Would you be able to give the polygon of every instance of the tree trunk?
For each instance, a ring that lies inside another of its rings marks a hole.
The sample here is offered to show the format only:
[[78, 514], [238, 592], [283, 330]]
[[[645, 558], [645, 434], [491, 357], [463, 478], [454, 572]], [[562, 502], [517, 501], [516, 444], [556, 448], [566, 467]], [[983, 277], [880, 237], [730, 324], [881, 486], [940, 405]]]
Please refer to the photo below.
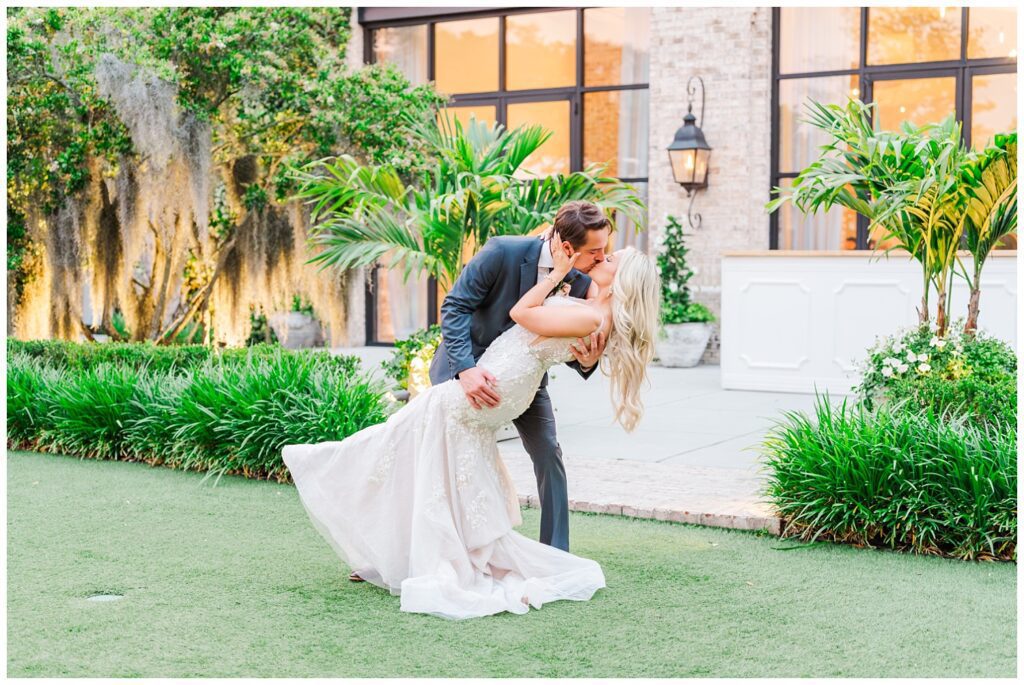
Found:
[[155, 331], [148, 330], [147, 326], [153, 319], [156, 306], [155, 291], [159, 276], [159, 266], [163, 263], [166, 250], [161, 232], [151, 219], [147, 223], [149, 229], [153, 236], [154, 244], [152, 262], [147, 285], [143, 285], [143, 293], [133, 302], [134, 308], [134, 323], [133, 330], [129, 331], [129, 339], [135, 342], [141, 342], [150, 339]]
[[947, 324], [946, 317], [946, 309], [945, 305], [946, 301], [946, 293], [941, 290], [938, 293], [937, 303], [936, 324], [938, 337], [942, 338], [945, 337]]
[[157, 344], [166, 344], [174, 339], [187, 323], [195, 317], [202, 317], [211, 296], [213, 288], [237, 240], [237, 226], [231, 238], [222, 246], [218, 252], [216, 265], [210, 280], [181, 317], [170, 325], [164, 332], [157, 336]]
[[929, 313], [927, 293], [922, 296], [921, 305], [917, 310], [919, 317], [919, 324], [922, 325], [927, 324], [929, 320]]
[[[152, 315], [148, 330], [156, 335], [160, 330], [164, 315], [170, 281], [174, 255], [173, 250], [173, 241], [164, 252], [163, 266], [160, 285], [157, 294], [157, 300]], [[175, 217], [175, 229], [177, 229], [179, 217]], [[154, 280], [156, 275], [154, 272]]]
[[968, 308], [968, 315], [964, 330], [965, 335], [973, 336], [977, 329], [977, 324], [979, 313], [980, 288], [976, 286], [971, 290]]

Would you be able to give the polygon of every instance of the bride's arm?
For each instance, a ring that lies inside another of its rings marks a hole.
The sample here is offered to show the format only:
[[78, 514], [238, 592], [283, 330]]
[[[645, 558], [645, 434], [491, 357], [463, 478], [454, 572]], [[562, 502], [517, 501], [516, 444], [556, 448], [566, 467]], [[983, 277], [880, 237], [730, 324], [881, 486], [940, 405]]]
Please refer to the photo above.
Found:
[[510, 312], [510, 318], [531, 332], [548, 337], [581, 337], [590, 335], [601, 322], [600, 314], [590, 306], [560, 307], [543, 307], [544, 300], [550, 291], [569, 273], [578, 256], [577, 252], [571, 259], [557, 250], [553, 253], [555, 265], [551, 272], [536, 285], [523, 295]]

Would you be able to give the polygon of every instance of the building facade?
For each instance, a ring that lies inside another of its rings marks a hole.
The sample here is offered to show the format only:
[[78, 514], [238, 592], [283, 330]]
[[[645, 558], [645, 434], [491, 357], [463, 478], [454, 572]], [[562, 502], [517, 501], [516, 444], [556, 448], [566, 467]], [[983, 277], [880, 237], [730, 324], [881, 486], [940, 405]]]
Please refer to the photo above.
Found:
[[[904, 119], [918, 124], [940, 120], [952, 111], [963, 122], [966, 141], [979, 147], [995, 133], [1016, 129], [1016, 10], [1005, 8], [461, 8], [359, 8], [351, 60], [394, 63], [415, 83], [431, 81], [450, 98], [451, 116], [497, 121], [510, 127], [540, 123], [554, 134], [529, 164], [538, 173], [574, 171], [592, 162], [609, 162], [609, 173], [635, 184], [648, 203], [648, 223], [639, 233], [624, 224], [617, 227], [613, 247], [631, 244], [654, 253], [669, 215], [685, 220], [690, 208], [686, 194], [673, 178], [666, 150], [690, 102], [712, 151], [707, 189], [697, 193], [691, 210], [702, 218], [698, 227], [688, 231], [694, 296], [721, 317], [722, 260], [725, 254], [738, 251], [865, 252], [878, 245], [863, 220], [842, 209], [807, 218], [786, 209], [772, 216], [764, 212], [772, 187], [785, 185], [816, 156], [822, 137], [800, 120], [807, 98], [843, 104], [848, 96], [877, 102], [876, 126], [895, 129]], [[384, 265], [368, 274], [366, 291], [351, 294], [349, 337], [353, 343], [386, 344], [436, 320], [441, 294], [427, 280], [404, 282]], [[717, 325], [703, 362], [719, 362], [721, 327]], [[691, 76], [703, 81], [703, 108], [699, 86], [688, 94]], [[1016, 248], [1015, 235], [1003, 247]]]

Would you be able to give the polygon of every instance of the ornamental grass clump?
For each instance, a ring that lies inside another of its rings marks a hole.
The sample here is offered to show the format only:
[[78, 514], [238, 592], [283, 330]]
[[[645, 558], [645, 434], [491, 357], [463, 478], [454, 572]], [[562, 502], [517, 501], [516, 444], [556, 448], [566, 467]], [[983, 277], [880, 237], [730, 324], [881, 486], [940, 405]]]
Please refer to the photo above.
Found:
[[937, 416], [933, 410], [911, 411], [893, 403], [872, 412], [859, 405], [848, 411], [845, 399], [839, 407], [830, 406], [827, 396], [817, 399], [814, 422], [801, 412], [787, 412], [764, 440], [768, 473], [767, 493], [785, 523], [782, 535], [795, 535], [804, 540], [826, 540], [977, 560], [1016, 560], [1017, 477], [1016, 434], [977, 424], [964, 416], [951, 421]]
[[279, 458], [283, 445], [340, 440], [368, 426], [385, 421], [388, 405], [376, 383], [352, 373], [325, 354], [291, 355], [280, 354], [236, 364], [213, 361], [198, 370], [180, 396], [176, 411], [169, 424], [182, 468], [287, 480], [287, 471]]
[[17, 353], [8, 356], [7, 373], [7, 433], [8, 447], [16, 449], [33, 449], [35, 442], [44, 431], [51, 427], [49, 405], [53, 396], [52, 389], [62, 384], [65, 374], [64, 370], [47, 366], [37, 359], [24, 354]]
[[143, 371], [130, 364], [103, 363], [87, 370], [66, 374], [64, 382], [49, 387], [50, 427], [43, 431], [40, 440], [51, 451], [92, 458], [113, 459], [123, 458], [127, 453], [126, 445], [127, 429], [137, 417], [131, 400]]
[[[138, 343], [134, 351], [97, 352], [95, 343], [65, 343], [60, 346], [36, 346], [35, 356], [19, 351], [8, 353], [8, 446], [94, 458], [134, 460], [180, 468], [285, 480], [289, 477], [279, 455], [284, 445], [340, 440], [368, 426], [384, 421], [392, 408], [380, 384], [361, 370], [358, 358], [333, 356], [326, 352], [291, 351], [267, 344], [239, 350], [212, 351], [198, 364], [194, 355], [185, 363], [172, 363], [161, 347]], [[153, 354], [153, 361], [147, 364], [146, 355]]]

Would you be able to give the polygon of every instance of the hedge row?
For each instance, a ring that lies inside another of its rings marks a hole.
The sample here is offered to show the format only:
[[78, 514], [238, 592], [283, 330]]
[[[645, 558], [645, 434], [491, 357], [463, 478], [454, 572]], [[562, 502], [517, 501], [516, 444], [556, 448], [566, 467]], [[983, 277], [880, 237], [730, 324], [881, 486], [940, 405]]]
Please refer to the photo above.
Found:
[[153, 372], [172, 371], [182, 371], [194, 368], [212, 359], [217, 359], [226, 362], [241, 362], [251, 358], [275, 357], [279, 355], [292, 356], [320, 356], [350, 373], [356, 372], [360, 365], [359, 357], [342, 355], [334, 356], [323, 350], [290, 351], [276, 344], [261, 344], [239, 348], [216, 348], [200, 345], [176, 345], [164, 346], [149, 342], [134, 342], [83, 343], [61, 340], [40, 340], [24, 341], [8, 339], [7, 346], [8, 358], [17, 353], [36, 359], [48, 366], [77, 370], [87, 370], [104, 363], [112, 363], [122, 367], [145, 368]]
[[326, 352], [293, 352], [271, 345], [239, 350], [212, 351], [194, 346], [179, 348], [139, 344], [47, 343], [16, 343], [8, 345], [8, 444], [10, 448], [67, 453], [82, 457], [133, 460], [179, 468], [286, 481], [288, 477], [279, 453], [284, 445], [338, 440], [386, 419], [392, 405], [382, 385], [361, 371], [358, 358], [333, 356]]

